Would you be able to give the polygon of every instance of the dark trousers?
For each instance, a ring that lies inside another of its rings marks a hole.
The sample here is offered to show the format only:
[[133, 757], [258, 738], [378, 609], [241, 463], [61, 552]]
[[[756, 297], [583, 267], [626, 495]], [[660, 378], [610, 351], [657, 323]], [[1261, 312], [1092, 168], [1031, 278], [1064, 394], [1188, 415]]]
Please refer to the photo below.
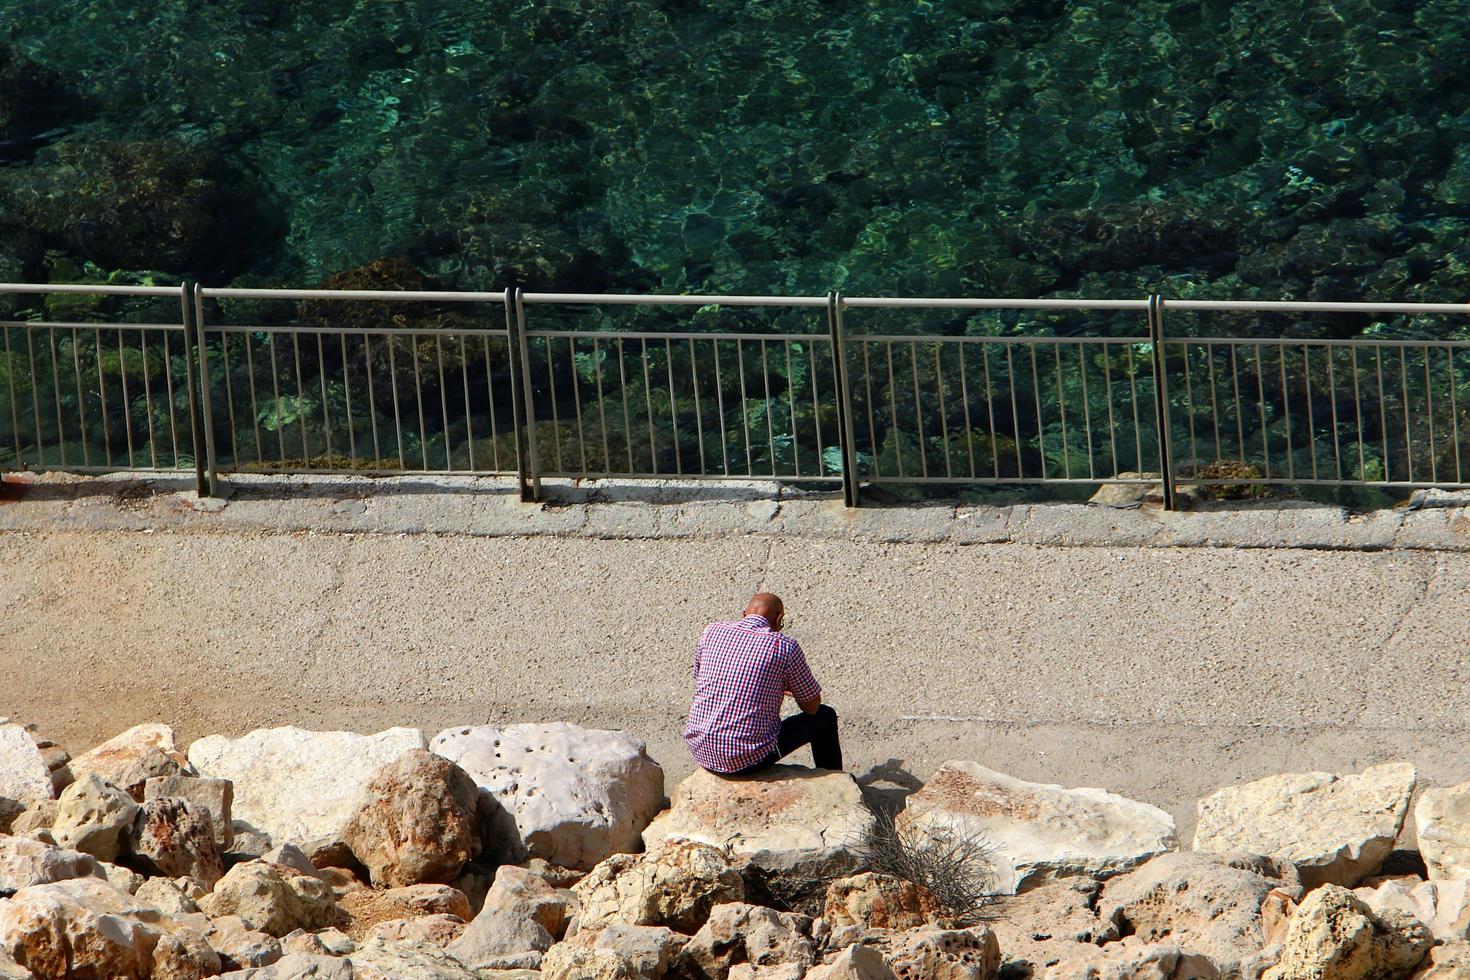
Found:
[[814, 766], [819, 769], [843, 770], [843, 763], [838, 732], [838, 716], [830, 706], [823, 704], [812, 715], [802, 712], [782, 720], [777, 749], [760, 762], [728, 775], [749, 775], [764, 770], [803, 746], [811, 745]]

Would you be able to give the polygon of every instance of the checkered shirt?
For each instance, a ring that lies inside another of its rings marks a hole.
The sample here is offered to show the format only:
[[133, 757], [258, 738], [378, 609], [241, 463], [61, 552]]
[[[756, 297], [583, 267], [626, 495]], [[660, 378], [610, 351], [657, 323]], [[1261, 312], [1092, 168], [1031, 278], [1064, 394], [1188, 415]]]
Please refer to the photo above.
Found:
[[773, 630], [763, 616], [748, 616], [738, 621], [713, 623], [704, 630], [696, 648], [694, 668], [696, 691], [685, 728], [685, 741], [695, 761], [706, 770], [728, 774], [762, 762], [776, 747], [780, 730], [780, 710], [786, 693], [802, 702], [820, 697], [821, 689], [810, 670], [801, 647], [794, 639]]

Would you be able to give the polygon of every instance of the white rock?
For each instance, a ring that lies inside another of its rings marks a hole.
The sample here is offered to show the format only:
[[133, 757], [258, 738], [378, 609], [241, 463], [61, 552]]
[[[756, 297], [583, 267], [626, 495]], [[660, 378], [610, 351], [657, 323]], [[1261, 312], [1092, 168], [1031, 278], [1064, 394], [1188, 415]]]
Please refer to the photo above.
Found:
[[104, 861], [114, 861], [134, 828], [135, 818], [141, 809], [125, 791], [93, 774], [87, 774], [69, 786], [61, 795], [52, 832], [58, 844], [91, 854]]
[[1044, 980], [1220, 980], [1222, 975], [1218, 966], [1206, 955], [1185, 951], [1176, 945], [1165, 943], [1141, 943], [1130, 941], [1109, 944], [1098, 949], [1064, 959], [1048, 968]]
[[275, 844], [293, 842], [311, 851], [340, 844], [344, 830], [356, 810], [360, 796], [376, 769], [407, 751], [427, 746], [423, 731], [399, 727], [368, 736], [347, 732], [313, 732], [293, 727], [255, 730], [236, 740], [217, 735], [195, 741], [189, 749], [189, 760], [201, 776], [231, 780], [234, 788], [233, 814], [236, 825], [267, 834]]
[[386, 942], [375, 940], [366, 942], [351, 954], [354, 980], [453, 980], [477, 980], [493, 974], [471, 970], [443, 949], [428, 942]]
[[1379, 872], [1402, 828], [1418, 775], [1412, 765], [1400, 763], [1372, 767], [1359, 774], [1341, 776], [1323, 772], [1275, 775], [1254, 782], [1222, 789], [1199, 801], [1194, 850], [1214, 852], [1242, 851], [1286, 859], [1296, 864], [1305, 889], [1328, 883], [1350, 887]]
[[433, 738], [430, 750], [460, 765], [503, 813], [499, 834], [491, 835], [511, 843], [504, 853], [489, 856], [511, 864], [538, 857], [557, 865], [587, 870], [612, 854], [639, 850], [641, 833], [664, 804], [663, 770], [647, 754], [644, 742], [625, 732], [587, 729], [564, 723], [515, 725], [502, 729], [491, 726], [451, 728]]
[[51, 778], [43, 756], [29, 732], [19, 725], [3, 724], [0, 728], [0, 831], [8, 826], [9, 820], [38, 802], [55, 798]]
[[897, 980], [895, 973], [891, 970], [879, 952], [871, 947], [854, 945], [844, 950], [829, 963], [814, 968], [805, 974], [806, 980]]
[[1421, 854], [1425, 860], [1430, 879], [1470, 879], [1470, 782], [1449, 787], [1426, 789], [1415, 806], [1413, 816]]
[[1074, 788], [1026, 782], [968, 761], [947, 761], [919, 791], [909, 797], [901, 818], [905, 823], [934, 832], [977, 834], [997, 847], [992, 859], [1000, 893], [1016, 893], [1056, 877], [1079, 875], [1105, 877], [1126, 871], [1157, 855], [1178, 847], [1173, 818], [1161, 809], [1098, 788]]
[[149, 777], [192, 774], [187, 759], [177, 747], [173, 728], [162, 724], [143, 724], [134, 727], [71, 760], [68, 767], [73, 776], [79, 780], [90, 774], [94, 774], [141, 799], [143, 785]]
[[0, 895], [6, 895], [31, 886], [80, 877], [93, 877], [106, 880], [99, 862], [90, 855], [77, 851], [53, 847], [28, 838], [0, 836]]
[[554, 943], [553, 937], [534, 920], [488, 907], [472, 920], [460, 937], [448, 945], [447, 950], [465, 965], [477, 969], [536, 969], [540, 967], [543, 955]]
[[700, 769], [683, 781], [675, 791], [671, 809], [660, 815], [643, 833], [644, 844], [651, 850], [668, 841], [687, 840], [723, 848], [764, 870], [826, 878], [850, 872], [856, 865], [855, 849], [875, 820], [863, 802], [861, 790], [850, 774], [788, 766], [774, 766], [756, 775], [736, 778], [721, 777]]
[[1405, 977], [1419, 965], [1435, 942], [1428, 929], [1411, 917], [1389, 908], [1377, 914], [1345, 888], [1329, 883], [1309, 893], [1293, 911], [1282, 942], [1279, 961], [1263, 973], [1263, 980], [1394, 980]]
[[1375, 914], [1388, 909], [1395, 909], [1427, 925], [1436, 940], [1446, 942], [1470, 940], [1470, 882], [1459, 880], [1433, 880], [1416, 884], [1399, 880], [1390, 880], [1374, 888], [1356, 888], [1353, 893], [1365, 902]]

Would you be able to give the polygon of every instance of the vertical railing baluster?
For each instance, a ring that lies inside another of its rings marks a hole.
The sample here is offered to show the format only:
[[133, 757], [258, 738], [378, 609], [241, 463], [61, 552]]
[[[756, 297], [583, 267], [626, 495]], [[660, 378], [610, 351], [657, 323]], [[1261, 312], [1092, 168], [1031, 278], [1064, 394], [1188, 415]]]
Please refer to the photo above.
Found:
[[1170, 409], [1168, 399], [1167, 364], [1164, 348], [1165, 336], [1163, 319], [1164, 299], [1161, 295], [1153, 294], [1148, 299], [1149, 325], [1155, 377], [1155, 393], [1163, 505], [1166, 510], [1175, 510], [1177, 506], [1172, 458], [1172, 443]]
[[[851, 395], [846, 373], [846, 356], [844, 334], [844, 306], [841, 292], [834, 291], [828, 293], [829, 328], [833, 353], [834, 383], [837, 399], [838, 421], [843, 467], [844, 503], [851, 508], [859, 506], [859, 476], [856, 463], [856, 451], [853, 433]], [[871, 403], [868, 410], [871, 417]]]

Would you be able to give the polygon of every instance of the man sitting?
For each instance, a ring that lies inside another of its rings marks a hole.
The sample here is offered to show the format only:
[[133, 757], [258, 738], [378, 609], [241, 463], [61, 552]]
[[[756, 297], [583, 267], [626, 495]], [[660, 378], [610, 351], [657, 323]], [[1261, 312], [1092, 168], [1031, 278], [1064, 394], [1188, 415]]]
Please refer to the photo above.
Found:
[[[781, 599], [772, 593], [759, 593], [750, 600], [740, 621], [711, 623], [703, 632], [696, 648], [694, 669], [696, 690], [683, 737], [694, 759], [703, 768], [719, 775], [747, 775], [763, 770], [804, 745], [811, 744], [814, 765], [819, 769], [842, 770], [836, 711], [821, 702], [821, 687], [814, 678], [799, 643], [779, 631], [785, 614]], [[802, 713], [781, 720], [779, 713], [786, 693], [792, 695]]]

